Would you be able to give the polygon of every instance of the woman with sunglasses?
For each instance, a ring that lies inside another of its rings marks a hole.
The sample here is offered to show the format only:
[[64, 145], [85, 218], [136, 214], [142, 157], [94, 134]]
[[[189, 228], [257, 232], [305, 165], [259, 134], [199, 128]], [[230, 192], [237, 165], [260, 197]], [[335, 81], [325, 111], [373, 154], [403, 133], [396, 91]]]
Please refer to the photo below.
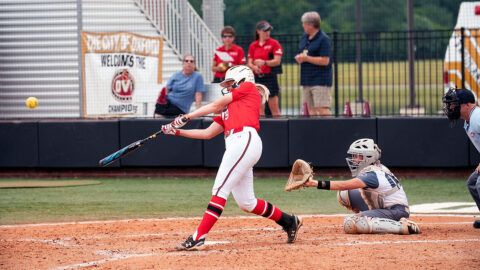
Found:
[[[189, 112], [193, 101], [195, 100], [196, 108], [200, 108], [202, 102], [203, 92], [205, 92], [204, 81], [202, 75], [197, 71], [195, 63], [195, 57], [191, 55], [185, 55], [182, 65], [182, 70], [177, 72], [169, 79], [165, 88], [166, 93], [160, 92], [155, 109], [154, 116], [156, 118], [174, 117], [180, 114], [184, 114]], [[163, 98], [166, 94], [166, 100]]]
[[[248, 52], [248, 66], [253, 70], [255, 77], [255, 81], [266, 86], [270, 89], [270, 95], [268, 99], [268, 105], [272, 115], [275, 116], [280, 116], [279, 102], [278, 94], [279, 96], [279, 87], [277, 78], [277, 74], [273, 68], [280, 66], [283, 49], [278, 41], [270, 37], [270, 31], [274, 28], [266, 21], [261, 21], [256, 24], [255, 41], [250, 44]], [[265, 106], [261, 106], [261, 115], [265, 115]]]
[[233, 27], [229, 26], [225, 26], [221, 32], [222, 41], [224, 45], [216, 49], [213, 60], [212, 67], [212, 71], [215, 72], [214, 77], [212, 83], [218, 83], [222, 82], [225, 78], [226, 70], [231, 67], [237, 65], [242, 65], [246, 64], [245, 54], [242, 48], [234, 43], [235, 37], [235, 31]]

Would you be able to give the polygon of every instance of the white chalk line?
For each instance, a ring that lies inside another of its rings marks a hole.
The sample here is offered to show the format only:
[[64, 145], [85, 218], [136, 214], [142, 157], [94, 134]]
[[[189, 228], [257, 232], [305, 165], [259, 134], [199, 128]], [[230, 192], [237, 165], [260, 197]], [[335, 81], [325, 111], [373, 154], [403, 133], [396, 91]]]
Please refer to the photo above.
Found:
[[[276, 249], [298, 249], [308, 247], [315, 248], [319, 246], [351, 246], [374, 245], [404, 244], [431, 243], [435, 244], [437, 243], [480, 242], [480, 239], [438, 239], [436, 240], [422, 240], [400, 241], [376, 241], [372, 242], [364, 241], [356, 241], [344, 243], [323, 244], [299, 244], [291, 245], [277, 246]], [[109, 258], [89, 262], [57, 267], [52, 269], [58, 270], [71, 269], [96, 265], [119, 260], [142, 257], [148, 257], [160, 255], [173, 256], [201, 256], [214, 253], [226, 252], [224, 250], [213, 250], [185, 251], [157, 253], [133, 254], [116, 254]], [[271, 250], [271, 247], [258, 247], [256, 248], [252, 248], [237, 250], [239, 249], [231, 249], [227, 251], [231, 253]], [[210, 243], [210, 245], [221, 244], [228, 244], [228, 241], [219, 241], [216, 243]], [[326, 240], [322, 238], [314, 240]]]
[[[140, 222], [152, 222], [192, 220], [201, 220], [203, 217], [167, 217], [165, 218], [150, 218], [145, 219], [141, 218], [133, 219], [107, 220], [83, 221], [68, 222], [48, 223], [26, 224], [4, 225], [0, 225], [0, 229], [3, 228], [14, 228], [33, 227], [52, 226], [56, 226], [90, 224], [119, 223]], [[409, 217], [422, 216], [427, 216], [450, 217], [478, 217], [478, 215], [472, 215], [450, 214], [413, 214]], [[309, 217], [313, 218], [320, 217], [344, 217], [350, 214], [318, 214], [314, 215], [298, 215], [304, 217]], [[229, 219], [264, 219], [264, 217], [254, 216], [226, 216], [221, 218], [222, 220]]]
[[76, 264], [66, 266], [62, 266], [56, 267], [51, 269], [61, 270], [78, 268], [81, 267], [85, 267], [92, 266], [109, 262], [126, 259], [132, 258], [145, 257], [156, 255], [155, 253], [147, 253], [145, 254], [116, 254], [112, 257], [99, 260], [88, 262]]
[[[0, 228], [13, 228], [70, 225], [83, 224], [125, 223], [132, 222], [151, 222], [166, 221], [189, 220], [200, 220], [202, 217], [174, 217], [170, 218], [134, 219], [115, 220], [93, 221], [66, 222], [54, 223], [29, 224], [9, 225], [1, 225]], [[90, 266], [120, 260], [138, 257], [146, 257], [164, 254], [171, 256], [181, 255], [200, 256], [209, 253], [219, 252], [222, 250], [210, 250], [206, 251], [186, 251], [162, 253], [130, 254], [115, 254], [108, 258], [89, 262], [54, 268], [59, 270], [64, 269], [70, 269]], [[480, 239], [461, 239], [459, 240], [432, 240], [410, 241], [387, 241], [365, 242], [325, 244], [320, 244], [327, 246], [341, 246], [364, 245], [390, 244], [427, 243], [460, 242], [478, 242]], [[86, 237], [76, 237], [76, 239], [87, 240], [92, 239], [115, 238], [130, 238], [141, 237], [162, 236], [176, 234], [188, 234], [188, 232], [175, 232], [173, 233], [133, 234], [129, 235], [112, 236], [112, 235]], [[74, 238], [66, 238], [61, 240], [41, 239], [0, 239], [0, 241], [9, 241], [40, 242], [53, 244], [68, 247], [77, 247], [83, 245], [66, 243]], [[224, 230], [215, 230], [214, 232], [220, 233], [225, 232], [254, 231], [276, 231], [280, 228], [270, 228], [248, 228]], [[263, 217], [251, 216], [235, 216], [231, 217], [222, 217], [222, 219], [263, 219]], [[343, 217], [347, 214], [332, 214], [330, 215], [299, 215], [303, 217]], [[450, 222], [440, 223], [424, 223], [422, 224], [436, 225], [469, 224], [472, 222]], [[328, 227], [333, 228], [343, 226], [339, 225], [323, 225], [321, 226], [304, 226], [304, 228], [324, 228]], [[449, 217], [470, 217], [468, 215], [444, 214], [446, 215], [434, 215], [440, 217], [444, 216]], [[207, 241], [205, 245], [209, 245], [224, 244], [229, 243], [224, 241], [210, 242]], [[258, 251], [270, 249], [267, 247], [263, 248], [259, 248], [247, 249], [250, 251]], [[233, 249], [228, 252], [239, 252], [239, 250]], [[103, 251], [105, 255], [112, 251]], [[293, 248], [298, 248], [306, 246], [294, 246]], [[422, 214], [417, 216], [430, 216]], [[320, 245], [310, 245], [314, 247]], [[289, 244], [288, 248], [292, 248]], [[245, 249], [240, 250], [245, 252]]]
[[[83, 246], [85, 245], [68, 243], [65, 241], [80, 240], [91, 240], [112, 239], [133, 238], [154, 237], [158, 237], [174, 235], [180, 234], [182, 235], [186, 235], [192, 232], [187, 231], [180, 232], [175, 231], [176, 232], [156, 233], [136, 234], [114, 235], [105, 235], [83, 236], [70, 237], [51, 239], [38, 239], [34, 238], [18, 239], [0, 239], [0, 242], [36, 242], [49, 243], [62, 246], [69, 247]], [[248, 231], [281, 231], [281, 228], [263, 227], [265, 228], [242, 228], [236, 229], [216, 230], [212, 230], [211, 233], [228, 233]], [[437, 222], [427, 223], [422, 223], [418, 222], [417, 224], [422, 225], [456, 225], [471, 224], [471, 222], [447, 222], [441, 223]], [[304, 229], [331, 228], [337, 228], [344, 227], [341, 225], [327, 225], [305, 226], [305, 225], [301, 227]]]

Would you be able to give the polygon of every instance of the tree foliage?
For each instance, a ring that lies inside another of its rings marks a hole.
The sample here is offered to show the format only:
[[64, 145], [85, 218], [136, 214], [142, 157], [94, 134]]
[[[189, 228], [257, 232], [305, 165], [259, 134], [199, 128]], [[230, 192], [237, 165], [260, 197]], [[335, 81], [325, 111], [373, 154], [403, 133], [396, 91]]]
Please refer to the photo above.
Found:
[[[336, 30], [343, 32], [353, 32], [357, 31], [356, 10], [356, 0], [331, 0], [327, 1], [309, 0], [224, 0], [225, 6], [224, 19], [225, 25], [230, 25], [234, 27], [238, 35], [253, 35], [256, 23], [261, 20], [268, 20], [274, 27], [274, 34], [299, 33], [303, 32], [300, 18], [304, 12], [315, 10], [322, 16], [322, 31], [329, 32]], [[362, 14], [362, 31], [390, 31], [407, 30], [406, 0], [361, 0]], [[414, 4], [414, 26], [416, 30], [452, 29], [455, 25], [459, 7], [462, 0], [416, 0]], [[189, 0], [199, 14], [202, 14], [201, 9], [202, 0]]]

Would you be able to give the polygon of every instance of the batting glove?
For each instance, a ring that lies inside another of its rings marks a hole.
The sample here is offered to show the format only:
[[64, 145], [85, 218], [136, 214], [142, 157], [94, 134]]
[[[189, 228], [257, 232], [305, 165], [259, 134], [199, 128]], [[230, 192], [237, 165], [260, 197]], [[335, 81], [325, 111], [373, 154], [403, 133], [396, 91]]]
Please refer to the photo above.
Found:
[[162, 129], [161, 127], [163, 133], [167, 135], [176, 135], [177, 129], [176, 129], [171, 125], [173, 124], [168, 124], [166, 125], [162, 125]]
[[180, 115], [175, 118], [175, 119], [171, 124], [173, 128], [178, 129], [184, 126], [190, 119], [187, 117], [183, 115]]

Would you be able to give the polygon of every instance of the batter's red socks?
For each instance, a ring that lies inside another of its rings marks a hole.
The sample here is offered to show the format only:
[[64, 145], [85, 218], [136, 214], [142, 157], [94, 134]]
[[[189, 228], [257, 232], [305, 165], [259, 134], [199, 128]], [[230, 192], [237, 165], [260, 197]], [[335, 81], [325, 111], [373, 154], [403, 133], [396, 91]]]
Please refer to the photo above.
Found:
[[273, 205], [268, 202], [263, 200], [257, 199], [257, 204], [255, 208], [250, 212], [273, 220], [277, 222], [281, 219], [282, 215], [282, 211]]
[[196, 241], [200, 239], [205, 238], [205, 236], [210, 230], [214, 225], [221, 215], [224, 209], [226, 202], [226, 200], [217, 196], [213, 195], [211, 200], [208, 205], [202, 220], [194, 235], [193, 234], [193, 239]]

